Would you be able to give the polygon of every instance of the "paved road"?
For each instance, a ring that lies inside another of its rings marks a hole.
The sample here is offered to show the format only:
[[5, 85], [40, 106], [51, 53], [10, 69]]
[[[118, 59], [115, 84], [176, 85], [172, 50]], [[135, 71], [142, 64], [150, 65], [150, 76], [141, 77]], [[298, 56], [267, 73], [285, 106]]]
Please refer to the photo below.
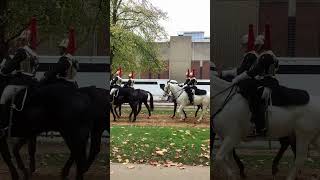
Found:
[[[130, 164], [125, 165], [116, 163], [112, 163], [110, 166], [110, 176], [111, 180], [126, 180], [130, 179], [139, 180], [210, 180], [210, 167], [203, 167], [185, 166], [185, 169], [180, 169], [177, 167], [155, 167], [150, 165]], [[127, 168], [131, 167], [132, 169]]]

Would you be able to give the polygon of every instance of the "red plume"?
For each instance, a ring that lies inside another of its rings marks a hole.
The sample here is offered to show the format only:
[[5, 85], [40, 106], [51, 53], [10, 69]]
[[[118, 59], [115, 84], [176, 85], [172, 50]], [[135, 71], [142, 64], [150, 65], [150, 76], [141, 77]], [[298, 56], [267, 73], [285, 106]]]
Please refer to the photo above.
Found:
[[270, 26], [271, 25], [267, 24], [265, 26], [265, 38], [264, 49], [267, 50], [271, 50], [271, 39], [270, 30]]
[[186, 76], [189, 77], [190, 71], [189, 73], [189, 68], [186, 73]]
[[122, 68], [120, 66], [119, 71], [119, 76], [122, 77]]
[[195, 70], [193, 68], [192, 71], [193, 77], [197, 76], [195, 74]]
[[70, 55], [74, 55], [76, 48], [75, 36], [75, 32], [73, 27], [71, 27], [69, 31], [69, 42], [67, 48], [67, 53], [72, 54]]
[[132, 79], [134, 79], [134, 71], [130, 72], [132, 73]]
[[247, 52], [254, 50], [254, 42], [255, 40], [253, 28], [253, 24], [249, 24], [249, 30], [248, 37]]
[[37, 25], [36, 18], [34, 17], [32, 17], [29, 28], [30, 32], [30, 44], [31, 48], [35, 50], [37, 46]]

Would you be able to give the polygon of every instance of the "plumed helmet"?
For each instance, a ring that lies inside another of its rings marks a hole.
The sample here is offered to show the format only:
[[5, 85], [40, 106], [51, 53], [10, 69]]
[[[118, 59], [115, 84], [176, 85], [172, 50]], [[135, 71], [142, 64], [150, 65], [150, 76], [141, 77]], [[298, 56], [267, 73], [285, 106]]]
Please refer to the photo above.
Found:
[[70, 27], [69, 33], [69, 37], [68, 41], [69, 40], [67, 48], [66, 52], [67, 50], [67, 54], [68, 53], [72, 55], [74, 55], [74, 54], [76, 50], [76, 44], [75, 40], [76, 42], [75, 37], [75, 31], [73, 27]]
[[255, 43], [253, 44], [258, 45], [264, 45], [265, 39], [264, 35], [258, 35], [255, 40]]
[[31, 33], [29, 29], [24, 30], [20, 35], [19, 35], [17, 39], [20, 40], [25, 40], [29, 42]]
[[133, 78], [134, 76], [134, 72], [132, 71], [129, 75], [128, 74], [129, 78]]
[[247, 47], [247, 52], [254, 50], [254, 40], [255, 42], [254, 36], [253, 25], [251, 24], [249, 24], [248, 40]]
[[188, 78], [190, 73], [189, 68], [186, 73], [186, 77]]
[[248, 42], [248, 34], [244, 35], [240, 38], [242, 39], [240, 40], [242, 45], [246, 45]]
[[62, 47], [67, 48], [69, 43], [69, 39], [65, 38], [67, 39], [63, 39], [58, 46], [58, 47]]

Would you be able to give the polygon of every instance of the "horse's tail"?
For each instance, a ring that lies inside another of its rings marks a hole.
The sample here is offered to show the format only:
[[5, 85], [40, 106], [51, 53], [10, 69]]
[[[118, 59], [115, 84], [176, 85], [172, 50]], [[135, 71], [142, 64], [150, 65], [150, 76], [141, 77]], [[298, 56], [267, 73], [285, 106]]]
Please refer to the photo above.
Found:
[[152, 112], [154, 109], [153, 96], [148, 90], [148, 94], [150, 95], [150, 106]]

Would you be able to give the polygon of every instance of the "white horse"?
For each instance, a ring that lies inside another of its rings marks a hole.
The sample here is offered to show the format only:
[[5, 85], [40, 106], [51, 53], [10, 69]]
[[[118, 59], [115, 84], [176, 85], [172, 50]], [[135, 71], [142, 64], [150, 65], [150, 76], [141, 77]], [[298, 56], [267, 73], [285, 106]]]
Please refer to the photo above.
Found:
[[[171, 93], [174, 99], [176, 99], [176, 101], [179, 106], [178, 110], [177, 111], [180, 115], [181, 116], [181, 120], [185, 120], [185, 116], [183, 112], [182, 112], [185, 106], [190, 105], [190, 103], [188, 97], [188, 95], [183, 88], [179, 86], [177, 82], [173, 80], [169, 80], [171, 81], [168, 81], [164, 88], [164, 97], [169, 95]], [[202, 120], [205, 113], [210, 105], [210, 96], [208, 93], [205, 95], [194, 95], [194, 105], [202, 105], [202, 109], [200, 118], [196, 121], [199, 122]]]
[[[232, 84], [217, 77], [216, 75], [212, 74], [211, 79], [211, 85], [212, 97], [211, 114], [216, 115], [212, 118], [213, 128], [214, 132], [222, 139], [222, 143], [216, 154], [216, 163], [225, 170], [229, 178], [236, 179], [234, 171], [237, 171], [234, 160], [232, 156], [232, 150], [243, 140], [249, 140], [246, 138], [249, 133], [251, 124], [250, 121], [251, 114], [247, 100], [238, 93], [234, 94], [226, 104], [225, 104], [225, 100], [228, 96], [231, 90], [235, 92], [232, 88], [227, 88], [232, 86]], [[294, 132], [296, 135], [296, 157], [294, 165], [290, 170], [286, 180], [295, 180], [298, 172], [303, 167], [307, 154], [308, 147], [309, 143], [314, 144], [318, 151], [320, 150], [320, 139], [318, 138], [320, 130], [320, 97], [310, 96], [309, 104], [297, 106], [283, 107], [272, 106], [267, 122], [268, 134], [269, 138], [277, 138], [289, 136]], [[220, 109], [224, 104], [224, 108]]]

